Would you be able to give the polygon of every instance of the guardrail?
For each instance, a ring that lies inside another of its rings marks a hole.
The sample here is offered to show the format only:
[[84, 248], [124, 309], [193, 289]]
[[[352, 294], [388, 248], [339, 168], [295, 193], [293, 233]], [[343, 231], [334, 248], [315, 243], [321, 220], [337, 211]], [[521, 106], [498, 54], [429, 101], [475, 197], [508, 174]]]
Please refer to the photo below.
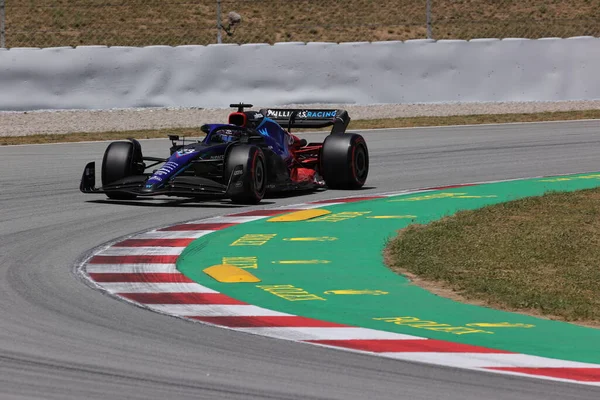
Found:
[[597, 73], [600, 69], [600, 39], [591, 37], [530, 40], [526, 39], [422, 40], [364, 43], [297, 43], [191, 46], [109, 47], [97, 46], [72, 48], [14, 49], [0, 51], [0, 110], [71, 109], [98, 109], [148, 107], [190, 107], [221, 108], [238, 101], [248, 101], [260, 105], [314, 104], [319, 103], [359, 105], [401, 103], [480, 102], [600, 100], [600, 81]]

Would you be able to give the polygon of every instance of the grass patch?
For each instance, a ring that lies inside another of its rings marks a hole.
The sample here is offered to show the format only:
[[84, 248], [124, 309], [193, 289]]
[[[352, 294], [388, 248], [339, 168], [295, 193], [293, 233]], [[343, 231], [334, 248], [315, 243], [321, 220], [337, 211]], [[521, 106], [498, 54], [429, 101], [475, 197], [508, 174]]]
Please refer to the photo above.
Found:
[[351, 121], [348, 129], [365, 129], [388, 128], [416, 127], [433, 126], [492, 124], [493, 123], [537, 122], [550, 121], [592, 119], [600, 119], [600, 110], [585, 110], [581, 111], [570, 111], [531, 113], [508, 114], [491, 114], [469, 115], [447, 116], [430, 116], [364, 120]]
[[[351, 120], [348, 130], [429, 126], [437, 126], [518, 122], [531, 122], [586, 119], [600, 119], [600, 110], [586, 110], [582, 111], [552, 112], [518, 114], [504, 114], [426, 117], [415, 117], [380, 119], [362, 120]], [[75, 133], [67, 134], [45, 134], [22, 136], [12, 136], [0, 137], [0, 145], [34, 144], [91, 141], [116, 140], [132, 137], [137, 139], [164, 138], [169, 134], [176, 134], [188, 137], [204, 136], [198, 128], [170, 128], [172, 129], [143, 130], [112, 132]]]
[[[116, 1], [81, 0], [6, 1], [6, 43], [8, 47], [33, 46], [38, 47], [87, 45], [132, 46], [202, 44], [216, 43], [217, 33], [216, 22], [217, 2], [213, 0], [138, 0]], [[329, 41], [336, 42], [402, 40], [426, 37], [426, 9], [424, 0], [413, 0], [369, 2], [362, 0], [330, 0], [326, 2], [313, 0], [262, 0], [258, 1], [224, 0], [220, 4], [225, 25], [228, 11], [236, 11], [242, 16], [242, 22], [231, 37], [223, 33], [223, 43], [270, 43], [286, 41]], [[504, 1], [474, 0], [438, 0], [432, 2], [431, 12], [433, 37], [437, 39], [467, 39], [481, 37], [564, 37], [584, 35], [600, 36], [600, 8], [596, 0], [571, 0], [567, 2], [555, 0]]]
[[600, 320], [600, 188], [567, 193], [553, 193], [485, 207], [478, 210], [464, 211], [427, 225], [412, 225], [401, 231], [398, 237], [390, 241], [385, 253], [388, 263], [394, 271], [416, 278], [415, 283], [434, 289], [438, 289], [448, 297], [448, 290], [462, 300], [504, 309], [597, 326]]

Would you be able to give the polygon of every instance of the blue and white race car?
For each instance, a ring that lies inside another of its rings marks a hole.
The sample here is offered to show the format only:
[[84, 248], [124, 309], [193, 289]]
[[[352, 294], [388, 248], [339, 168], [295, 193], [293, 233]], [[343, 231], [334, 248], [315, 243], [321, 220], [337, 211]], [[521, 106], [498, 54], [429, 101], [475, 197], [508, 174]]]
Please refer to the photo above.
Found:
[[[350, 119], [345, 110], [275, 109], [263, 109], [259, 111], [244, 111], [252, 104], [231, 104], [238, 110], [229, 115], [228, 124], [206, 124], [200, 128], [206, 135], [202, 140], [181, 143], [179, 136], [168, 136], [172, 141], [169, 158], [143, 156], [140, 143], [134, 139], [110, 143], [104, 154], [101, 170], [102, 187], [95, 187], [95, 162], [90, 162], [85, 167], [79, 190], [85, 193], [103, 193], [111, 199], [132, 200], [140, 197], [164, 195], [193, 198], [214, 197], [228, 198], [239, 204], [255, 204], [261, 201], [266, 192], [293, 190], [311, 190], [326, 187], [345, 189], [357, 189], [363, 186], [368, 175], [369, 165], [368, 149], [364, 138], [358, 134], [345, 133]], [[322, 143], [309, 143], [290, 133], [292, 128], [318, 128], [332, 126], [331, 132]]]

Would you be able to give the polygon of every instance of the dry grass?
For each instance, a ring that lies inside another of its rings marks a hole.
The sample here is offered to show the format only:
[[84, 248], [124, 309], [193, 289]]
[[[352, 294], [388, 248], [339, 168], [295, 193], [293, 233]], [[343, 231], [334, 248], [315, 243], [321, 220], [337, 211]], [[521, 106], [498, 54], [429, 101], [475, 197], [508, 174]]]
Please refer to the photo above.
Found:
[[460, 212], [455, 215], [425, 226], [408, 226], [388, 245], [388, 261], [396, 272], [407, 271], [418, 278], [417, 284], [448, 290], [469, 301], [509, 310], [521, 311], [588, 324], [600, 324], [600, 269], [597, 264], [600, 259], [600, 188], [569, 193], [554, 193], [486, 207], [478, 210]]
[[[600, 110], [585, 110], [586, 111], [551, 112], [524, 114], [473, 115], [459, 116], [429, 117], [416, 117], [385, 119], [363, 120], [352, 120], [349, 126], [349, 130], [430, 126], [462, 125], [471, 124], [550, 121], [588, 119], [600, 119]], [[172, 129], [142, 130], [115, 132], [74, 133], [70, 134], [46, 134], [22, 136], [12, 136], [0, 137], [0, 145], [11, 145], [73, 142], [92, 141], [115, 140], [132, 137], [138, 139], [165, 138], [170, 134], [175, 134], [187, 137], [196, 137], [204, 135], [198, 128], [173, 128]]]
[[[7, 47], [29, 46], [34, 47], [91, 45], [125, 45], [129, 46], [203, 44], [216, 43], [216, 0], [130, 0], [126, 1], [68, 0], [23, 0], [6, 2], [6, 27]], [[425, 0], [392, 0], [376, 2], [365, 0], [293, 0], [221, 0], [223, 19], [229, 11], [237, 11], [244, 19], [232, 37], [223, 34], [223, 43], [272, 43], [282, 41], [328, 41], [337, 42], [417, 39], [426, 37]], [[557, 0], [530, 0], [525, 2], [516, 0], [443, 0], [432, 2], [432, 28], [435, 39], [490, 37], [525, 37], [532, 38], [556, 36], [563, 37], [586, 35], [600, 36], [600, 2], [596, 0], [572, 0], [568, 2]]]
[[536, 113], [506, 114], [491, 114], [469, 115], [417, 117], [364, 120], [351, 121], [348, 129], [400, 128], [405, 127], [432, 126], [462, 125], [502, 123], [555, 121], [566, 120], [600, 119], [600, 110], [584, 110], [582, 111], [546, 112]]

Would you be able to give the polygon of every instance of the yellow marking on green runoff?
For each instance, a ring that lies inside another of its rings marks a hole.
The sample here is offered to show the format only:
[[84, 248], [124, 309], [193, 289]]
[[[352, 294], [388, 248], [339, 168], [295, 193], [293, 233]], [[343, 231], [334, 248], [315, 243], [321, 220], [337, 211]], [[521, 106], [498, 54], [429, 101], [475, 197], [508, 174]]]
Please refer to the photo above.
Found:
[[368, 290], [370, 289], [356, 290], [348, 289], [346, 290], [329, 290], [324, 292], [325, 294], [344, 295], [376, 295], [374, 296], [381, 295], [385, 295], [389, 293], [384, 291], [378, 290]]
[[272, 261], [273, 264], [327, 264], [332, 262], [328, 260], [321, 260], [315, 259], [313, 260], [284, 260]]
[[202, 271], [219, 282], [226, 283], [255, 282], [260, 282], [261, 280], [246, 270], [232, 265], [223, 264], [219, 265], [215, 265], [207, 268]]
[[390, 202], [399, 202], [416, 201], [420, 201], [436, 199], [449, 198], [454, 197], [457, 195], [463, 195], [467, 193], [438, 193], [436, 194], [419, 196], [397, 199], [387, 201]]
[[359, 217], [366, 214], [371, 213], [371, 211], [363, 211], [361, 212], [343, 212], [334, 214], [326, 215], [326, 216], [309, 220], [306, 222], [338, 222], [354, 218]]
[[324, 236], [322, 237], [301, 237], [287, 238], [283, 238], [284, 241], [321, 241], [319, 242], [334, 241], [338, 239], [335, 237]]
[[270, 222], [293, 222], [304, 221], [323, 216], [331, 213], [331, 211], [322, 209], [306, 209], [308, 210], [303, 210], [289, 213], [271, 218], [266, 221]]
[[387, 202], [403, 202], [422, 201], [436, 199], [448, 198], [469, 199], [490, 198], [494, 198], [498, 196], [494, 195], [468, 195], [468, 193], [438, 193], [436, 194], [428, 195], [413, 197], [398, 199], [390, 200]]
[[310, 293], [305, 290], [301, 288], [296, 287], [292, 285], [257, 285], [256, 287], [274, 295], [289, 301], [311, 301], [315, 300], [326, 301], [326, 299]]
[[246, 234], [229, 245], [232, 246], [262, 246], [278, 234]]
[[492, 328], [532, 328], [536, 326], [532, 324], [518, 323], [500, 322], [498, 323], [469, 323], [464, 325], [471, 327]]
[[258, 258], [255, 256], [250, 256], [248, 257], [222, 257], [222, 264], [232, 265], [240, 268], [249, 269], [258, 269]]
[[600, 179], [600, 174], [591, 174], [589, 175], [585, 175], [573, 177], [561, 177], [551, 178], [541, 179], [540, 182], [555, 182], [568, 181], [575, 180], [596, 179]]
[[448, 324], [438, 323], [439, 322], [420, 320], [419, 318], [408, 316], [402, 317], [394, 317], [372, 318], [375, 320], [391, 323], [398, 325], [408, 326], [413, 328], [444, 332], [457, 335], [478, 333], [489, 334], [494, 334], [494, 332], [471, 328], [464, 326], [452, 326]]
[[465, 195], [463, 196], [458, 196], [455, 198], [466, 199], [491, 198], [495, 198], [498, 196], [496, 195], [486, 195], [482, 196], [474, 195]]
[[412, 219], [418, 217], [414, 215], [381, 215], [379, 216], [371, 216], [365, 217], [368, 219]]

